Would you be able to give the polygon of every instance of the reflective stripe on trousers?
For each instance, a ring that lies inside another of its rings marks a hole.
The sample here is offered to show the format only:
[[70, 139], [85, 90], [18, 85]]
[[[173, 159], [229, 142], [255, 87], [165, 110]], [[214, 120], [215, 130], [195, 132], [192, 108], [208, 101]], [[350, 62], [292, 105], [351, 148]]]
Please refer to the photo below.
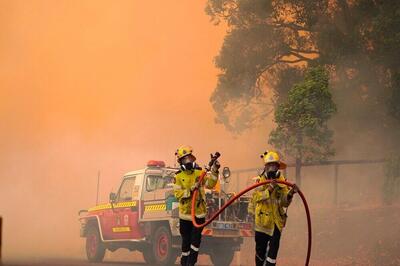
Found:
[[[179, 230], [180, 228], [180, 232], [182, 239], [182, 254], [189, 252], [189, 256], [181, 256], [181, 265], [184, 266], [193, 265], [197, 262], [199, 247], [200, 249], [201, 237], [201, 233], [204, 228], [198, 228], [194, 227], [192, 221], [188, 221], [186, 220], [180, 219], [179, 223], [180, 225]], [[196, 218], [196, 223], [205, 223], [205, 218]]]
[[279, 248], [281, 233], [275, 224], [274, 231], [272, 237], [270, 235], [260, 232], [256, 231], [255, 234], [256, 249], [256, 253], [255, 258], [256, 266], [263, 266], [265, 262], [267, 266], [271, 266], [276, 264], [276, 260]]

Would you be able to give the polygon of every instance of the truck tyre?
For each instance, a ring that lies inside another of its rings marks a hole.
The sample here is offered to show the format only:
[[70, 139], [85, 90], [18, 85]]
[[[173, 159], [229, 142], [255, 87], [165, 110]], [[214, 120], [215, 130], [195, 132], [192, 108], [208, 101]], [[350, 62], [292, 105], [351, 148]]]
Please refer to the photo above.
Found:
[[98, 229], [97, 226], [90, 226], [87, 233], [86, 238], [86, 253], [87, 257], [90, 262], [100, 262], [104, 259], [106, 249], [100, 237], [100, 234]]
[[152, 245], [147, 245], [146, 243], [146, 247], [142, 250], [143, 257], [146, 263], [146, 264], [150, 265], [154, 265], [155, 263], [155, 259], [152, 250]]
[[218, 248], [216, 249], [211, 250], [210, 256], [211, 262], [212, 260], [213, 265], [220, 266], [228, 266], [232, 263], [234, 256], [234, 251], [231, 249], [223, 250]]
[[172, 246], [172, 237], [169, 229], [164, 225], [162, 225], [156, 229], [153, 236], [152, 241], [152, 246], [151, 250], [152, 252], [152, 256], [154, 260], [152, 265], [173, 265], [176, 259], [177, 255], [175, 251]]

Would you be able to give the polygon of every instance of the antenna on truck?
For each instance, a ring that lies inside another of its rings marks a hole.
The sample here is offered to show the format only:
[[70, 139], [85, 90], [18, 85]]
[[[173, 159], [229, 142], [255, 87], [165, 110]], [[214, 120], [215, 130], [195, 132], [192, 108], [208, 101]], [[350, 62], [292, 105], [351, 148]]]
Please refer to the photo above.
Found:
[[100, 170], [98, 171], [97, 182], [97, 187], [96, 202], [96, 207], [98, 204], [99, 190], [100, 175]]

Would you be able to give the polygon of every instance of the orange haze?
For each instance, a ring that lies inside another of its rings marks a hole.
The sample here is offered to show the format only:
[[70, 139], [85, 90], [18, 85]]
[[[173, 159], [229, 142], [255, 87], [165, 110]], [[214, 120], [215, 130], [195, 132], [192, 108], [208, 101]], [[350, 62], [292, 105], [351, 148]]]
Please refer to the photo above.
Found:
[[105, 201], [110, 190], [115, 189], [124, 172], [143, 167], [148, 159], [162, 159], [173, 165], [175, 148], [183, 143], [192, 145], [201, 163], [207, 162], [209, 153], [218, 150], [223, 154], [222, 162], [234, 168], [260, 165], [258, 154], [266, 148], [268, 125], [235, 138], [221, 126], [214, 123], [214, 113], [209, 102], [209, 98], [216, 84], [217, 71], [213, 64], [213, 57], [218, 53], [226, 28], [213, 26], [204, 11], [205, 1], [109, 1], [47, 0], [1, 1], [0, 21], [0, 213], [4, 219], [3, 254], [6, 258], [52, 256], [75, 256], [81, 252], [83, 240], [79, 239], [78, 210], [93, 205], [95, 201], [97, 170], [101, 171], [100, 200]]

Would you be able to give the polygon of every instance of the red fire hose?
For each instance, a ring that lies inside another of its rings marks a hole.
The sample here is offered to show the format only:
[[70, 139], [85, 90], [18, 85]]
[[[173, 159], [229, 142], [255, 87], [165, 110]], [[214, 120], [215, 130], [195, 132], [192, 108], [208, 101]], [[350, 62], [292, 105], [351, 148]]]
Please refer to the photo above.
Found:
[[[192, 200], [191, 212], [192, 220], [193, 225], [198, 228], [204, 227], [211, 223], [215, 219], [230, 205], [237, 199], [244, 194], [251, 190], [255, 188], [272, 182], [272, 180], [268, 180], [263, 182], [257, 183], [243, 190], [235, 196], [233, 197], [220, 208], [210, 219], [206, 221], [202, 224], [197, 224], [195, 220], [195, 204], [197, 196], [198, 191], [196, 188], [193, 193]], [[311, 220], [309, 209], [307, 202], [303, 193], [299, 189], [298, 193], [301, 198], [306, 212], [308, 229], [308, 246], [307, 255], [306, 259], [305, 266], [308, 266], [310, 258], [311, 252], [312, 235]], [[294, 184], [286, 181], [276, 181], [276, 183], [284, 184], [288, 186], [293, 187]], [[199, 184], [202, 184], [203, 179], [206, 173], [207, 172], [203, 172], [199, 179]]]

